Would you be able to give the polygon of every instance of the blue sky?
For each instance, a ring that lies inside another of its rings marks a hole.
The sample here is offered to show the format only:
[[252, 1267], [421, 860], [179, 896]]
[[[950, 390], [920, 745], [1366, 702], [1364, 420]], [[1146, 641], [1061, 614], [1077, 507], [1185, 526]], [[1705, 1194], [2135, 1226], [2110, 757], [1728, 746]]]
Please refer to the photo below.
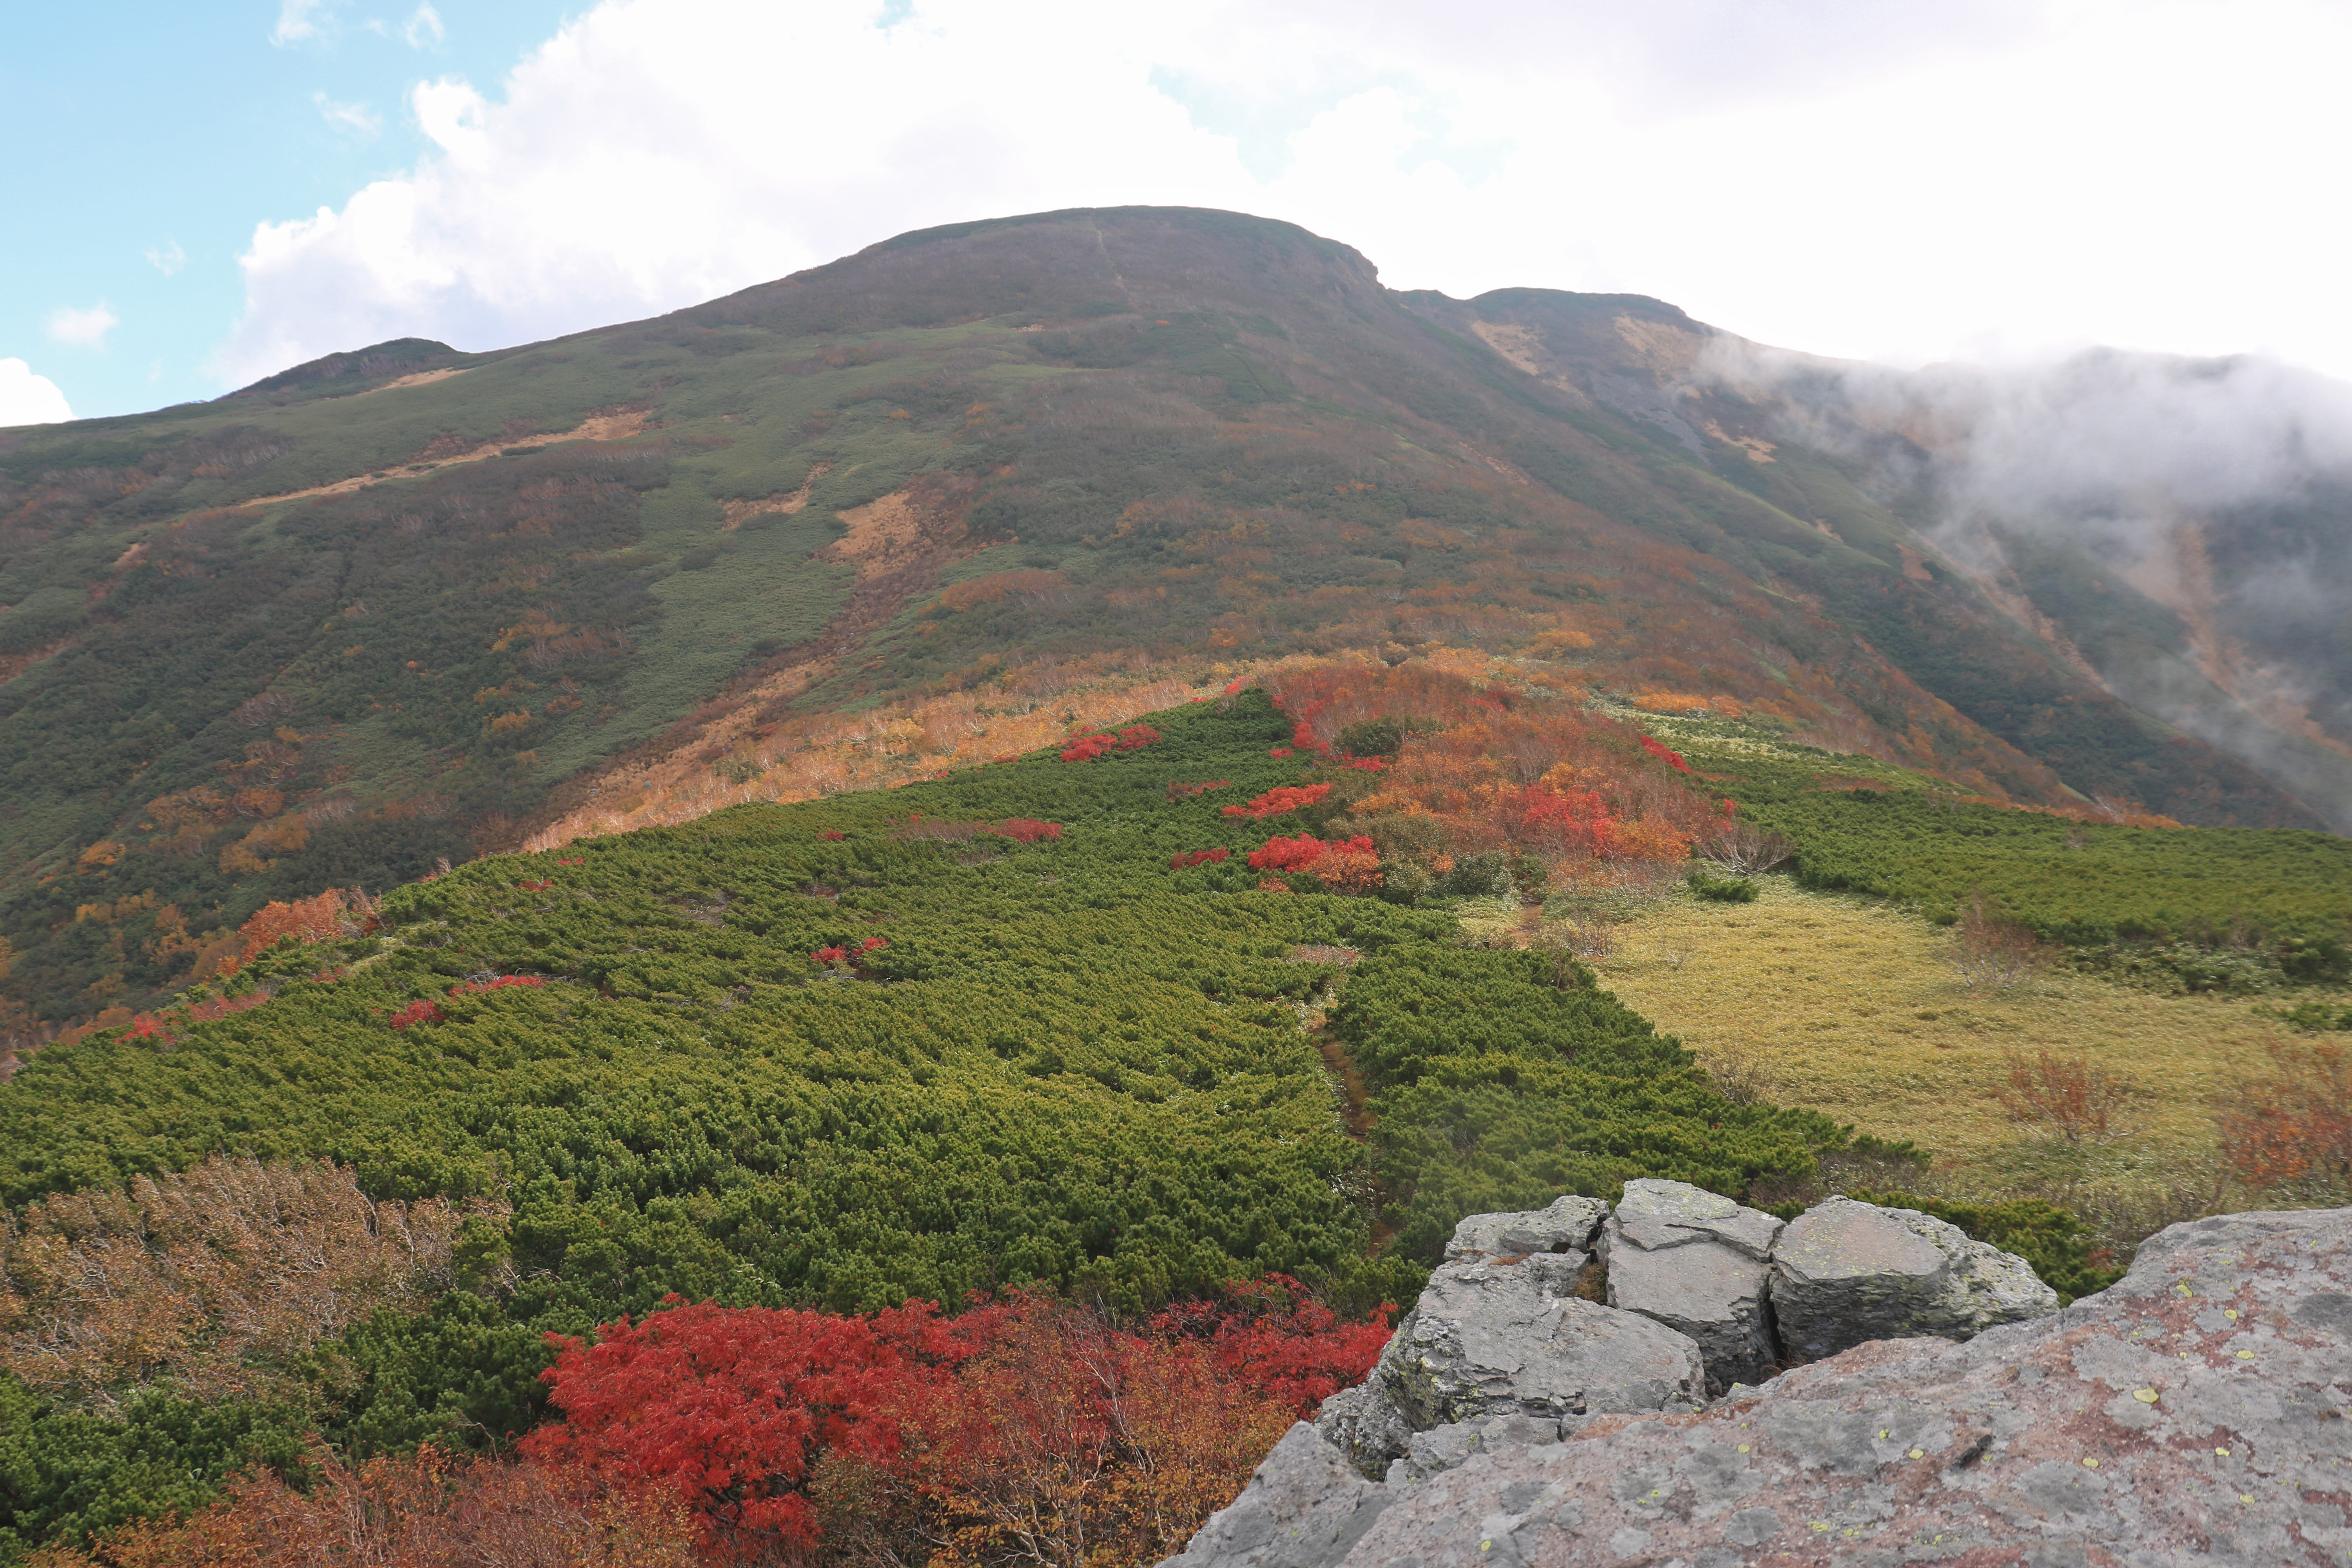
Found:
[[[10, 5], [0, 68], [0, 142], [16, 149], [7, 179], [11, 240], [0, 249], [0, 356], [21, 358], [64, 391], [77, 415], [119, 413], [214, 395], [222, 389], [203, 370], [241, 308], [244, 292], [237, 262], [258, 221], [340, 205], [372, 176], [414, 164], [424, 146], [404, 100], [413, 82], [450, 73], [491, 81], [563, 21], [563, 7], [533, 0], [444, 0], [422, 9], [346, 3], [295, 12], [312, 30], [274, 42], [283, 14], [276, 0], [210, 5], [134, 0], [102, 6]], [[87, 313], [79, 335], [56, 314], [102, 310], [117, 319], [100, 334]]]
[[1072, 205], [1166, 202], [1234, 208], [1292, 220], [1362, 249], [1391, 285], [1468, 295], [1506, 285], [1649, 293], [1755, 341], [1851, 359], [2035, 361], [2093, 342], [2196, 354], [2254, 352], [2352, 376], [2340, 162], [2352, 139], [2352, 0], [1491, 0], [1474, 16], [1417, 0], [283, 0], [43, 8], [15, 0], [0, 64], [11, 229], [0, 254], [0, 423], [128, 412], [218, 393], [315, 355], [410, 334], [485, 350], [671, 310], [936, 223]]

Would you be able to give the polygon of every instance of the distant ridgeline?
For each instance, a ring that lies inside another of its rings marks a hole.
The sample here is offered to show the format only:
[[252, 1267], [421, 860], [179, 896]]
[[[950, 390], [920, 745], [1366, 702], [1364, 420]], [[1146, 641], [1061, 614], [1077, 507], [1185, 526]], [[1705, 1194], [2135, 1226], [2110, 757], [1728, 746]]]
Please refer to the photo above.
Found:
[[[1988, 798], [2055, 806], [2102, 795], [2207, 826], [2323, 826], [2352, 761], [2297, 731], [2230, 754], [2154, 720], [2083, 673], [1938, 552], [1928, 489], [1891, 501], [1864, 450], [1906, 437], [1880, 430], [1808, 447], [1794, 393], [1706, 382], [1694, 369], [1733, 339], [1654, 299], [1507, 289], [1468, 301], [1385, 289], [1365, 257], [1287, 224], [1192, 208], [1058, 212], [929, 230], [675, 314], [486, 353], [407, 338], [315, 359], [215, 402], [0, 435], [0, 1051], [120, 1021], [212, 977], [257, 909], [343, 886], [382, 889], [548, 833], [639, 827], [762, 795], [804, 797], [1031, 749], [990, 730], [1087, 713], [1133, 684], [1344, 649], [1514, 660], [1654, 711], [1696, 702], [1927, 772]], [[2259, 583], [2284, 559], [2340, 580], [2301, 512], [2205, 528], [2221, 576]], [[2090, 649], [2131, 670], [2179, 639], [2144, 614]], [[2322, 659], [2305, 684], [2340, 691], [2344, 651], [2326, 625], [2267, 616]], [[2039, 605], [2060, 620], [2137, 601], [2110, 573]], [[875, 727], [826, 759], [814, 728], [852, 714]], [[2287, 651], [2257, 637], [2263, 667], [2297, 668]], [[2249, 764], [2294, 753], [2293, 778]]]

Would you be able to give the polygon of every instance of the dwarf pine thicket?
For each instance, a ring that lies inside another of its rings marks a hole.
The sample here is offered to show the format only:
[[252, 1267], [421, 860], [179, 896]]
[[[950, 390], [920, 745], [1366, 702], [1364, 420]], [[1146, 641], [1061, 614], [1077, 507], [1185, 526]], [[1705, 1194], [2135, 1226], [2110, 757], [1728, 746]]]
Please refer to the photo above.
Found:
[[[328, 894], [257, 916], [209, 994], [29, 1059], [0, 1096], [0, 1552], [178, 1511], [224, 1540], [359, 1486], [412, 1487], [373, 1456], [524, 1446], [541, 1468], [520, 1479], [458, 1465], [441, 1498], [521, 1487], [722, 1554], [761, 1531], [804, 1542], [866, 1519], [892, 1552], [951, 1527], [977, 1542], [1038, 1506], [1148, 1552], [1240, 1484], [1198, 1415], [1269, 1433], [1378, 1347], [1384, 1304], [1410, 1300], [1458, 1217], [1664, 1175], [1734, 1194], [1786, 1190], [1858, 1141], [1821, 1114], [1730, 1100], [1564, 950], [1465, 943], [1452, 900], [1580, 900], [1751, 821], [1785, 835], [1801, 878], [1864, 866], [1932, 910], [1936, 878], [1968, 875], [2009, 918], [2115, 944], [2140, 928], [2083, 923], [2134, 855], [2171, 876], [2168, 920], [2258, 922], [2280, 975], [2342, 933], [2329, 887], [2200, 878], [2237, 836], [2084, 824], [1937, 800], [1866, 760], [1751, 745], [1685, 725], [1665, 740], [1573, 702], [1418, 668], [1334, 663], [1196, 701], [1130, 726], [896, 790], [723, 811], [690, 824], [482, 860], [368, 901]], [[696, 1338], [848, 1346], [866, 1383], [818, 1374], [769, 1437], [680, 1439], [663, 1412], [713, 1365]], [[2033, 1203], [1949, 1209], [2073, 1292], [2111, 1278], [2066, 1215]], [[1012, 1491], [982, 1408], [1087, 1437]], [[243, 1238], [275, 1226], [335, 1260], [328, 1285], [260, 1312], [272, 1254]], [[2299, 836], [2263, 835], [2268, 854], [2324, 857]], [[1037, 1382], [1040, 1347], [1077, 1383]], [[156, 1524], [142, 1551], [195, 1550]], [[1861, 1151], [1899, 1170], [1905, 1148]]]

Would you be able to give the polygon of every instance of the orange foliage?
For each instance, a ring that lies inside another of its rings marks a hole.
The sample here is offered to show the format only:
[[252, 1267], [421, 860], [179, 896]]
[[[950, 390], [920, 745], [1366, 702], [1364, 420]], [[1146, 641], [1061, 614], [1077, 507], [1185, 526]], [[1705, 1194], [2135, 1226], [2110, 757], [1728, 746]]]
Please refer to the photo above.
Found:
[[360, 889], [330, 889], [310, 899], [291, 902], [271, 901], [247, 921], [238, 932], [244, 940], [241, 951], [223, 963], [219, 973], [229, 975], [287, 937], [306, 943], [341, 941], [373, 928], [373, 902]]
[[2221, 1119], [2225, 1156], [2238, 1178], [2257, 1188], [2289, 1188], [2311, 1182], [2338, 1191], [2352, 1182], [2352, 1062], [2345, 1047], [2330, 1044], [2302, 1046], [2273, 1046], [2273, 1075], [2249, 1086], [2234, 1108]]
[[0, 1210], [0, 1367], [43, 1396], [104, 1407], [130, 1390], [160, 1378], [205, 1398], [284, 1395], [299, 1386], [299, 1363], [319, 1343], [381, 1308], [415, 1312], [455, 1282], [455, 1240], [468, 1213], [504, 1213], [503, 1206], [422, 1199], [408, 1205], [374, 1201], [360, 1191], [352, 1170], [327, 1163], [277, 1164], [215, 1157], [188, 1171], [133, 1178], [127, 1192], [100, 1189], [42, 1199], [13, 1215]]
[[40, 1568], [304, 1568], [330, 1563], [372, 1568], [692, 1568], [692, 1531], [682, 1509], [650, 1491], [613, 1482], [577, 1468], [450, 1458], [427, 1446], [406, 1458], [379, 1458], [352, 1468], [322, 1447], [310, 1456], [314, 1483], [299, 1491], [265, 1469], [244, 1476], [212, 1508], [186, 1521], [142, 1521], [113, 1531], [84, 1552], [55, 1547], [27, 1560]]
[[1395, 668], [1339, 665], [1281, 672], [1265, 683], [1279, 704], [1297, 719], [1301, 742], [1326, 748], [1348, 724], [1378, 718], [1411, 719], [1439, 729], [1409, 737], [1394, 763], [1349, 810], [1391, 858], [1418, 859], [1441, 875], [1455, 856], [1492, 851], [1533, 855], [1555, 875], [1607, 877], [1615, 864], [1682, 860], [1712, 818], [1709, 801], [1676, 776], [1680, 760], [1632, 727], [1552, 700], [1491, 686], [1481, 688], [1464, 676], [1416, 661]]

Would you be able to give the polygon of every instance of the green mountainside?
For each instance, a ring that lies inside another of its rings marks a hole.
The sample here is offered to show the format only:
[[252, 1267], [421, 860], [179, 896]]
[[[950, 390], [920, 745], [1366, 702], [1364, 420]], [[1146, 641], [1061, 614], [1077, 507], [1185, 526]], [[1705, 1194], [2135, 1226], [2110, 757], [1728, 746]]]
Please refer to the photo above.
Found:
[[1641, 702], [1729, 704], [1794, 736], [1933, 773], [1989, 798], [2073, 806], [2098, 796], [2207, 826], [2322, 827], [2314, 798], [2120, 700], [1932, 550], [1864, 457], [1788, 440], [1772, 397], [1691, 381], [1712, 331], [1653, 300], [1507, 289], [1469, 302], [1387, 290], [1360, 254], [1288, 225], [1218, 212], [1129, 207], [1041, 215], [904, 235], [835, 263], [665, 317], [484, 354], [408, 338], [299, 366], [215, 403], [0, 435], [0, 1026], [19, 1044], [153, 1004], [216, 966], [235, 928], [264, 903], [351, 885], [378, 890], [522, 841], [592, 800], [620, 767], [753, 768], [710, 736], [767, 733], [796, 717], [967, 692], [1037, 707], [1105, 672], [1208, 668], [1347, 647], [1402, 658], [1450, 647], [1542, 661], [1566, 679]]

